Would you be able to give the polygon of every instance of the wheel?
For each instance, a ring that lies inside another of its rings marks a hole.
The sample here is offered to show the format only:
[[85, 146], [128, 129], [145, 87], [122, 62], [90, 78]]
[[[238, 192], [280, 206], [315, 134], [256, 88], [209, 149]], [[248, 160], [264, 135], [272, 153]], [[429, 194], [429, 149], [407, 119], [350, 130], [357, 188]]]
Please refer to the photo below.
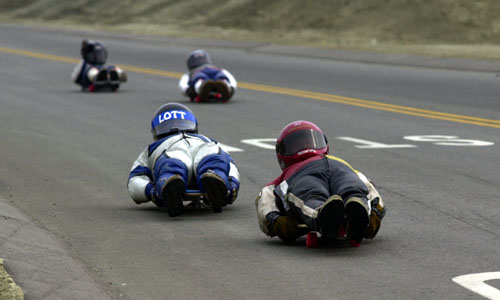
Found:
[[318, 240], [317, 233], [315, 232], [308, 232], [306, 238], [306, 247], [309, 248], [317, 248], [318, 246]]

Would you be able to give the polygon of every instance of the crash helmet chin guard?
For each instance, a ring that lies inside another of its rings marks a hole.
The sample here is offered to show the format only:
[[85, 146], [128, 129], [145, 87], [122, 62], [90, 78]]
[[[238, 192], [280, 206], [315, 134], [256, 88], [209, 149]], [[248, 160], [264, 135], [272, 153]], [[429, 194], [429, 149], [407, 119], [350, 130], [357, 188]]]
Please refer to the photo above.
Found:
[[295, 121], [285, 126], [280, 133], [276, 143], [276, 150], [277, 158], [281, 168], [284, 169], [294, 164], [316, 155], [327, 154], [329, 150], [327, 139], [323, 132], [318, 126], [311, 122], [302, 120]]
[[106, 63], [107, 57], [107, 50], [105, 46], [100, 42], [86, 39], [83, 39], [81, 47], [81, 52], [82, 58], [92, 65], [102, 65]]
[[178, 103], [172, 102], [163, 105], [157, 109], [153, 116], [151, 124], [151, 131], [154, 139], [157, 140], [161, 139], [169, 135], [180, 132], [193, 133], [198, 133], [198, 122], [193, 112], [186, 106]]
[[213, 64], [212, 63], [210, 56], [206, 51], [202, 50], [195, 50], [189, 54], [187, 61], [187, 67], [189, 71], [191, 71], [203, 65], [209, 64]]

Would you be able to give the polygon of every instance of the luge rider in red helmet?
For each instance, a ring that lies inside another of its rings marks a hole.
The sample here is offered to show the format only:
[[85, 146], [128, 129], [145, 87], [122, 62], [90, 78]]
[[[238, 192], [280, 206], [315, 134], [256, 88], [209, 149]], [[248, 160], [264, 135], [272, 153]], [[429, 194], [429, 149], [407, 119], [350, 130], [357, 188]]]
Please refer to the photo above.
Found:
[[[323, 240], [336, 240], [341, 228], [346, 230], [346, 236], [352, 245], [358, 245], [363, 238], [374, 238], [380, 227], [381, 221], [385, 214], [385, 208], [382, 199], [372, 183], [366, 176], [352, 168], [348, 163], [341, 159], [328, 154], [329, 148], [327, 140], [322, 130], [316, 125], [310, 122], [299, 120], [291, 123], [284, 127], [277, 140], [276, 147], [277, 158], [283, 171], [281, 175], [263, 187], [256, 200], [257, 210], [260, 228], [268, 236], [277, 236], [284, 241], [291, 242], [303, 235], [308, 231], [316, 231], [320, 233]], [[299, 224], [307, 225], [306, 232], [301, 228]]]

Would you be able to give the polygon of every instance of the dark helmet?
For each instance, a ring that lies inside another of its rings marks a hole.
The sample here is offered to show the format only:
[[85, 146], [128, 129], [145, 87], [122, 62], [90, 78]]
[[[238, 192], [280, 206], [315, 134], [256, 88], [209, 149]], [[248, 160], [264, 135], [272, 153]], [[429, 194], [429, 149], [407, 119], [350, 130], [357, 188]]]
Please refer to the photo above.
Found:
[[276, 148], [277, 158], [281, 168], [284, 169], [289, 166], [316, 155], [328, 153], [329, 149], [328, 143], [326, 137], [321, 129], [316, 125], [311, 122], [300, 120], [291, 123], [285, 126], [280, 133], [276, 143]]
[[184, 105], [172, 102], [165, 104], [158, 108], [154, 114], [151, 124], [151, 129], [154, 140], [158, 140], [171, 134], [181, 132], [198, 133], [198, 123], [196, 117], [190, 109]]
[[107, 57], [107, 50], [105, 46], [101, 43], [93, 40], [83, 39], [81, 46], [81, 55], [84, 60], [91, 64], [96, 65], [101, 65], [106, 63]]
[[212, 64], [211, 58], [207, 52], [203, 50], [195, 50], [189, 54], [187, 61], [187, 67], [189, 71], [191, 71], [196, 68], [200, 66], [208, 64]]

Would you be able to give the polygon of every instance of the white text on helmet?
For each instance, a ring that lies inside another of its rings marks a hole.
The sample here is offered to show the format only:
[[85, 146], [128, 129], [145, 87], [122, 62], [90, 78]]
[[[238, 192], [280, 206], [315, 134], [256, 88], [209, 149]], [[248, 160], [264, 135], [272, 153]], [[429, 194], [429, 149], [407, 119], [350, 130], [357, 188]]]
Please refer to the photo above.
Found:
[[[185, 119], [184, 117], [186, 114], [186, 112], [173, 110], [174, 111], [169, 111], [165, 112], [162, 116], [161, 114], [157, 117], [159, 117], [159, 123], [172, 119]], [[181, 116], [178, 116], [179, 115]]]

